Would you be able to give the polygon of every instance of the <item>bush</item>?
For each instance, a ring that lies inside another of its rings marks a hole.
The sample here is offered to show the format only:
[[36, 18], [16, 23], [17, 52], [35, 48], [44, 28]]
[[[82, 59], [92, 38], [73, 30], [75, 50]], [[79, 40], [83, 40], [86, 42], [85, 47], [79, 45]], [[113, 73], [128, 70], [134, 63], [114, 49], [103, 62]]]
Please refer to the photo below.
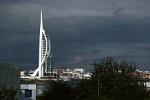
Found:
[[17, 93], [17, 89], [15, 89], [12, 87], [9, 89], [7, 89], [5, 83], [4, 85], [0, 85], [0, 100], [17, 100], [15, 97]]

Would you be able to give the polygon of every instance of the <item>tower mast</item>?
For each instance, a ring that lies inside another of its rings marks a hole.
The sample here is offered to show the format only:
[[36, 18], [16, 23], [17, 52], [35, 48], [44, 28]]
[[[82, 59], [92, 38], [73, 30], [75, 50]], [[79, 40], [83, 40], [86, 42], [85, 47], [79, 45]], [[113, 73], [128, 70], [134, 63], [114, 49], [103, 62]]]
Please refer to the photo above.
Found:
[[47, 75], [47, 72], [50, 72], [51, 68], [51, 56], [52, 58], [51, 53], [51, 46], [49, 37], [45, 32], [44, 28], [43, 27], [43, 23], [42, 12], [42, 8], [41, 10], [41, 14], [40, 27], [39, 42], [39, 62], [38, 67], [31, 76], [33, 77], [37, 76], [39, 78], [43, 77], [46, 73]]
[[41, 64], [42, 60], [41, 57], [42, 59], [42, 37], [43, 27], [43, 23], [42, 12], [42, 8], [41, 11], [41, 18], [40, 25], [40, 29], [39, 42], [39, 65], [38, 66], [40, 67], [39, 70], [40, 68], [39, 72], [39, 76], [42, 76], [42, 68]]

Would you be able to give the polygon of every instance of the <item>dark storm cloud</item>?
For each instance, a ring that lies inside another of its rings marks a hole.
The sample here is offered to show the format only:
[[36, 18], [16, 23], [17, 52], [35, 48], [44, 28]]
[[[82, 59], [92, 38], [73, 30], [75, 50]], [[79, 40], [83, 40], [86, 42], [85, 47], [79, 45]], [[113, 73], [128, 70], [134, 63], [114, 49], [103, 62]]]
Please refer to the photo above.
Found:
[[[146, 26], [150, 26], [148, 22], [145, 21], [150, 19], [144, 19], [143, 21], [139, 21], [139, 19], [131, 20], [132, 19], [119, 18], [109, 17], [111, 18], [97, 17], [86, 17], [80, 18], [72, 17], [70, 18], [66, 18], [66, 20], [62, 18], [60, 19], [66, 22], [73, 21], [73, 25], [72, 23], [68, 23], [64, 25], [63, 22], [58, 24], [57, 23], [57, 21], [62, 22], [58, 19], [54, 20], [56, 25], [59, 30], [58, 34], [59, 34], [60, 37], [58, 41], [56, 40], [52, 42], [58, 42], [58, 50], [53, 50], [59, 52], [59, 50], [62, 50], [64, 54], [63, 57], [66, 55], [71, 55], [69, 59], [73, 58], [73, 52], [78, 52], [85, 51], [87, 55], [90, 55], [89, 58], [95, 54], [89, 54], [91, 53], [87, 50], [89, 49], [93, 49], [98, 46], [99, 47], [98, 49], [104, 52], [100, 53], [99, 52], [99, 56], [105, 57], [106, 56], [117, 56], [115, 57], [121, 56], [123, 56], [119, 58], [127, 58], [130, 60], [136, 61], [137, 57], [138, 58], [140, 59], [145, 57], [147, 60], [147, 54], [139, 55], [138, 54], [144, 50], [139, 50], [133, 49], [133, 50], [130, 48], [136, 48], [138, 44], [136, 43], [143, 43], [144, 46], [145, 44], [144, 43], [149, 43], [149, 28]], [[111, 44], [107, 47], [101, 47], [101, 45], [108, 45], [106, 44]], [[88, 58], [86, 56], [76, 55], [84, 58]], [[120, 43], [119, 45], [115, 46], [116, 43]], [[91, 48], [87, 48], [85, 47], [91, 46]], [[130, 47], [129, 44], [134, 44]], [[111, 49], [116, 48], [115, 51]], [[59, 24], [62, 25], [63, 23], [63, 26], [59, 26]], [[72, 30], [71, 27], [75, 27]], [[55, 31], [55, 34], [57, 34], [57, 31]], [[97, 57], [97, 56], [98, 55], [94, 56]], [[59, 49], [62, 48], [64, 49]], [[80, 51], [75, 51], [78, 50]]]
[[112, 13], [114, 15], [119, 15], [119, 13], [120, 13], [125, 9], [121, 8], [119, 8]]
[[44, 27], [46, 32], [49, 34], [51, 40], [53, 57], [53, 65], [56, 66], [89, 67], [94, 60], [100, 59], [107, 56], [112, 56], [117, 59], [123, 59], [136, 61], [137, 65], [142, 66], [146, 69], [149, 64], [150, 53], [148, 52], [150, 47], [150, 39], [149, 41], [150, 33], [150, 15], [149, 11], [150, 7], [149, 5], [150, 1], [146, 0], [143, 1], [139, 0], [91, 0], [47, 0], [43, 1], [39, 0], [12, 0], [14, 1], [6, 0], [1, 0], [0, 3], [0, 42], [0, 59], [5, 60], [9, 62], [24, 66], [33, 66], [37, 67], [38, 53], [38, 43], [39, 29], [40, 13], [40, 9], [43, 8]]
[[[133, 21], [126, 19], [115, 18], [111, 17], [112, 18], [100, 17], [85, 17], [79, 18], [72, 17], [68, 18], [62, 18], [60, 19], [64, 21], [62, 23], [59, 18], [52, 21], [47, 21], [50, 23], [56, 22], [54, 26], [50, 24], [52, 28], [51, 29], [52, 33], [54, 29], [56, 33], [53, 35], [59, 35], [59, 40], [54, 39], [56, 40], [55, 41], [59, 43], [63, 42], [65, 43], [69, 46], [75, 46], [80, 47], [84, 45], [84, 46], [91, 45], [96, 45], [101, 43], [124, 42], [122, 43], [126, 42], [130, 43], [131, 42], [147, 42], [149, 37], [149, 33], [150, 29], [146, 27], [150, 25], [149, 23], [145, 21], [146, 22], [141, 21], [143, 22], [138, 21], [138, 19]], [[62, 24], [65, 22], [69, 22], [71, 19], [72, 23], [68, 23]], [[58, 30], [56, 30], [53, 27], [57, 27]], [[68, 44], [74, 43], [74, 45], [70, 45]], [[147, 20], [149, 20], [148, 18]], [[60, 23], [57, 23], [58, 22]], [[61, 26], [62, 25], [64, 26]]]

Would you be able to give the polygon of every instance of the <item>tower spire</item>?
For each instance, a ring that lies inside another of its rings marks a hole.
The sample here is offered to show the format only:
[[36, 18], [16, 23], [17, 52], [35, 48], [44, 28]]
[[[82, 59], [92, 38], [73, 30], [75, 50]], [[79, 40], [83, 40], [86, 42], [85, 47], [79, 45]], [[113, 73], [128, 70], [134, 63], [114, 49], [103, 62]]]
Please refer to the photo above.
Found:
[[41, 78], [42, 74], [42, 65], [41, 67], [42, 61], [42, 48], [43, 42], [42, 44], [43, 31], [44, 30], [43, 27], [43, 21], [42, 14], [43, 16], [42, 12], [42, 8], [41, 10], [41, 18], [40, 25], [40, 29], [39, 42], [39, 75]]
[[43, 25], [42, 10], [41, 8], [41, 15], [40, 28], [39, 43], [39, 63], [38, 67], [31, 76], [36, 77], [34, 76], [38, 76], [40, 78], [44, 76], [47, 72], [50, 72], [51, 66], [51, 56], [52, 58], [51, 53], [51, 48], [50, 39], [48, 35], [49, 34], [46, 34], [44, 29], [43, 26]]
[[43, 28], [43, 23], [42, 12], [42, 8], [41, 10], [41, 17], [40, 28], [40, 32]]

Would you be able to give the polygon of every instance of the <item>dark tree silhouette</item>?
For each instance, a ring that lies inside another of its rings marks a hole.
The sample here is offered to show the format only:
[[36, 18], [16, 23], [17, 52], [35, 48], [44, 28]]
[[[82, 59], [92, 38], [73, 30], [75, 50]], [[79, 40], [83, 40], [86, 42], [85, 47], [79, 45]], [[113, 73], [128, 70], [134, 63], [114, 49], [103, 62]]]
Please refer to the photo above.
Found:
[[4, 85], [0, 84], [0, 100], [19, 100], [15, 98], [17, 97], [15, 97], [17, 93], [17, 90], [19, 89], [14, 89], [12, 86], [10, 89], [6, 88], [6, 86], [7, 85], [3, 84]]
[[46, 88], [48, 89], [44, 90], [44, 100], [73, 100], [75, 98], [74, 93], [74, 89], [69, 85], [61, 81], [56, 81], [58, 82], [54, 81], [49, 85], [51, 86]]
[[[79, 83], [76, 88], [77, 94], [78, 94], [78, 98], [80, 98], [80, 100], [84, 100], [86, 98], [89, 100], [143, 100], [148, 97], [149, 97], [148, 91], [144, 85], [143, 81], [137, 76], [134, 73], [136, 72], [136, 68], [135, 64], [131, 63], [127, 63], [126, 61], [121, 61], [119, 64], [116, 60], [115, 62], [112, 57], [108, 57], [103, 59], [98, 63], [96, 63], [92, 64], [94, 68], [93, 68], [92, 72], [92, 76], [90, 80], [84, 80]], [[99, 99], [102, 98], [104, 99]], [[90, 98], [92, 99], [89, 99]]]
[[149, 92], [144, 84], [143, 80], [135, 74], [137, 69], [135, 65], [135, 64], [124, 61], [119, 62], [115, 61], [112, 57], [106, 57], [108, 58], [101, 59], [101, 61], [97, 63], [96, 62], [91, 65], [93, 65], [92, 76], [90, 79], [81, 80], [75, 87], [76, 88], [73, 88], [67, 84], [66, 84], [62, 82], [53, 82], [47, 90], [44, 91], [44, 99], [42, 100], [144, 100], [147, 98], [149, 98]]
[[108, 57], [101, 60], [100, 63], [94, 63], [93, 66], [94, 66], [93, 70], [93, 74], [92, 79], [96, 82], [97, 78], [99, 78], [100, 89], [100, 93], [116, 100], [142, 100], [146, 97], [148, 96], [148, 91], [147, 93], [146, 87], [142, 81], [139, 77], [134, 75], [135, 71], [136, 73], [136, 68], [135, 64], [131, 63], [127, 63], [126, 61], [121, 61], [121, 63], [119, 63], [116, 61], [114, 61], [112, 57]]

